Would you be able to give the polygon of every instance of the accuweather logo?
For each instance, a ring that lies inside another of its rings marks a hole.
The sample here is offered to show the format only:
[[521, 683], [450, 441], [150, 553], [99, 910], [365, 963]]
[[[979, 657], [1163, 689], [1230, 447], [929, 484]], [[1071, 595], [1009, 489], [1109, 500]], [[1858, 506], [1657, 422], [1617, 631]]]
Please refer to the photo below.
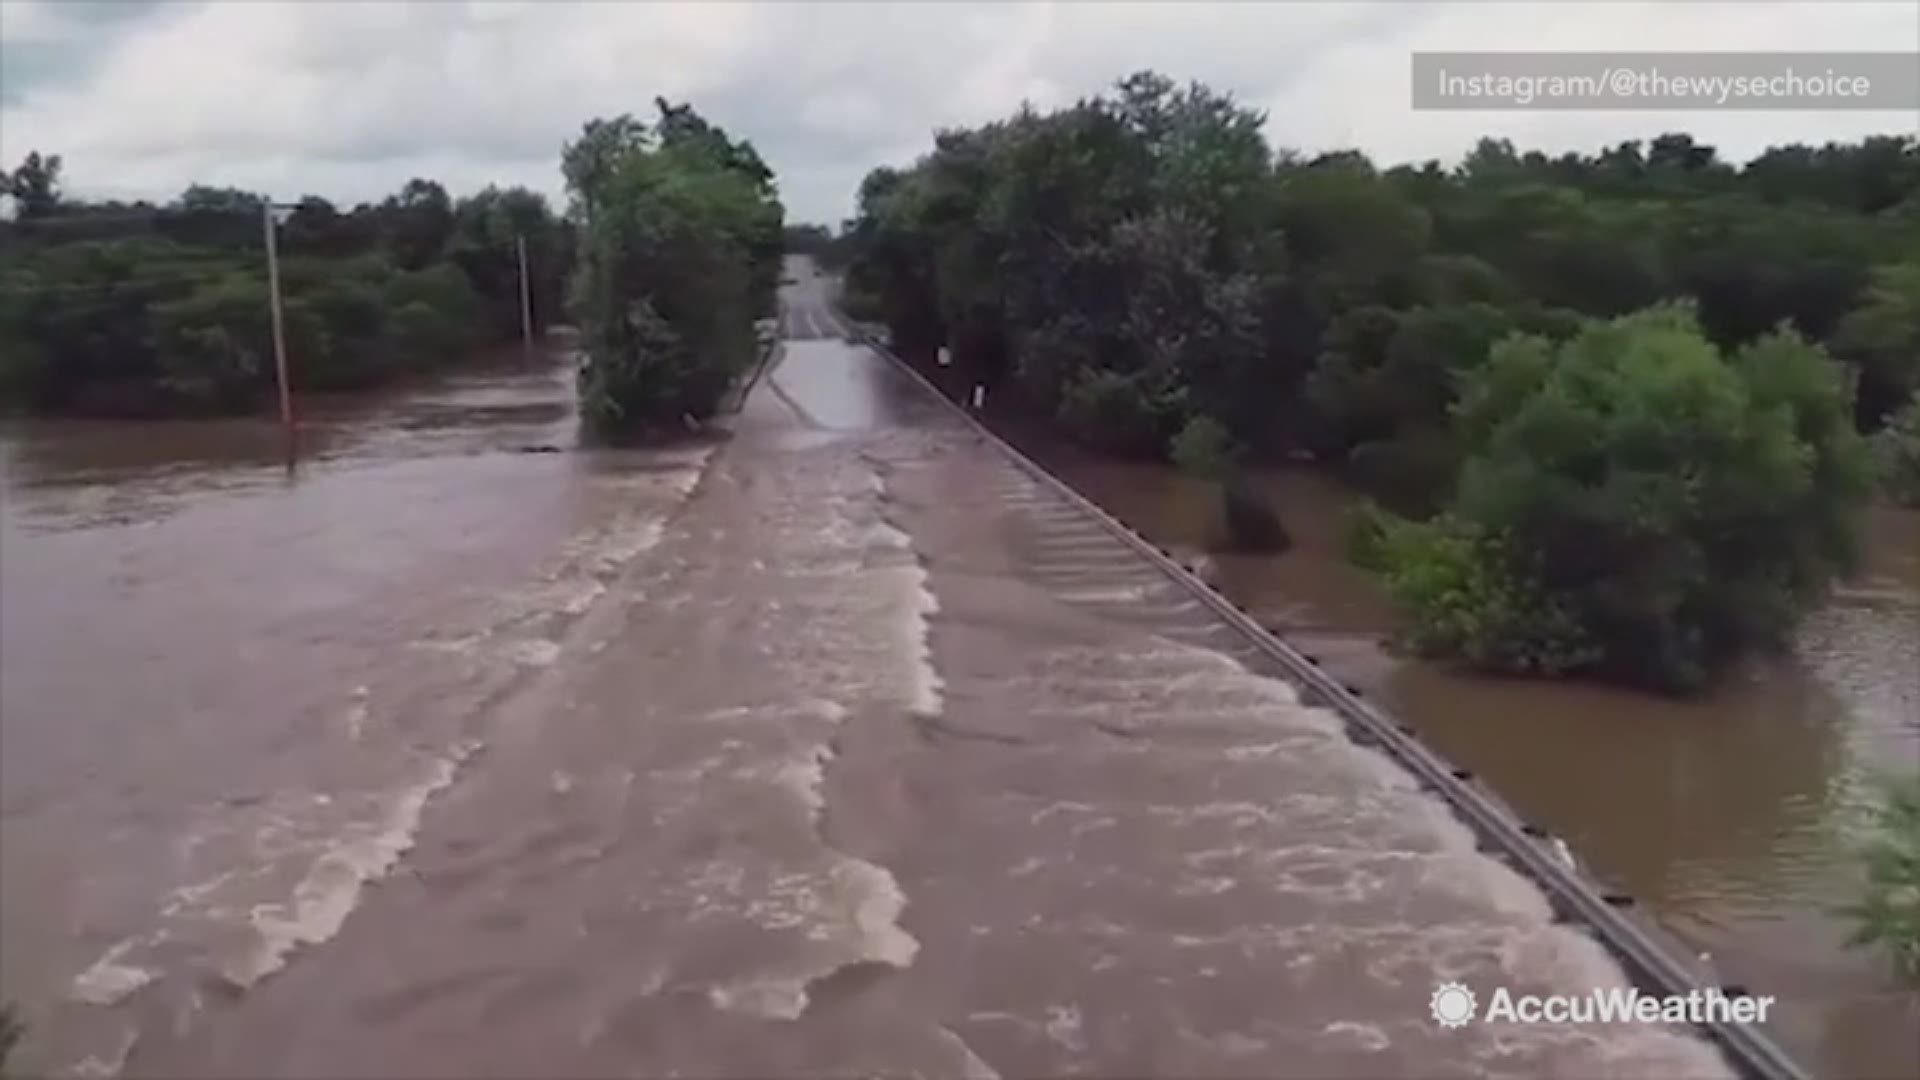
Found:
[[1433, 992], [1430, 999], [1430, 1009], [1434, 1020], [1441, 1026], [1447, 1028], [1459, 1028], [1474, 1018], [1477, 1008], [1477, 1001], [1472, 991], [1457, 981], [1440, 984]]
[[1443, 1028], [1456, 1029], [1478, 1019], [1490, 1023], [1656, 1023], [1765, 1022], [1775, 1000], [1772, 996], [1730, 996], [1716, 988], [1665, 996], [1647, 995], [1633, 987], [1596, 990], [1580, 995], [1515, 995], [1504, 987], [1494, 989], [1482, 1015], [1476, 994], [1462, 983], [1451, 981], [1438, 984], [1428, 999], [1432, 1019]]

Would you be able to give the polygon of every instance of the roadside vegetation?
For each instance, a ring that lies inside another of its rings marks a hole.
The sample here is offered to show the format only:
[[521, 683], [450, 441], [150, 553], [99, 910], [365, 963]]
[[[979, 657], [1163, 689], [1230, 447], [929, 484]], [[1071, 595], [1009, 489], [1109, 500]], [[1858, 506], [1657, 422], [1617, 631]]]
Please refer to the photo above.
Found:
[[824, 271], [837, 274], [843, 270], [851, 254], [847, 238], [836, 234], [826, 226], [815, 224], [787, 224], [783, 230], [785, 253], [808, 256]]
[[563, 170], [583, 236], [572, 298], [587, 357], [578, 380], [583, 417], [596, 434], [609, 439], [635, 438], [712, 415], [731, 384], [752, 365], [756, 347], [755, 320], [774, 311], [783, 246], [782, 212], [771, 173], [749, 142], [734, 140], [688, 107], [656, 100], [658, 119], [647, 124], [629, 115], [590, 121], [564, 152]]
[[1920, 508], [1920, 393], [1916, 393], [1873, 439], [1876, 462], [1883, 489], [1891, 500], [1909, 507]]
[[1309, 457], [1379, 500], [1360, 546], [1408, 610], [1411, 645], [1469, 666], [1508, 672], [1589, 675], [1674, 691], [1697, 688], [1730, 658], [1783, 641], [1799, 613], [1851, 559], [1855, 520], [1876, 470], [1893, 485], [1910, 456], [1912, 421], [1893, 417], [1920, 388], [1920, 150], [1911, 136], [1774, 149], [1738, 168], [1683, 133], [1556, 157], [1485, 139], [1453, 169], [1434, 162], [1382, 170], [1356, 151], [1306, 157], [1265, 144], [1262, 116], [1209, 89], [1142, 72], [1075, 106], [942, 133], [916, 164], [870, 172], [841, 239], [850, 251], [844, 300], [853, 317], [882, 321], [909, 358], [949, 346], [959, 378], [989, 386], [988, 400], [1099, 451], [1180, 461], [1216, 479], [1260, 460]]
[[[195, 185], [169, 204], [84, 202], [62, 195], [62, 160], [35, 152], [3, 178], [16, 215], [0, 225], [0, 405], [45, 412], [169, 415], [247, 411], [271, 399], [275, 380], [260, 194]], [[520, 307], [516, 236], [526, 237], [536, 324], [557, 315], [573, 241], [570, 228], [533, 191], [491, 188], [456, 201], [436, 182], [417, 178], [382, 202], [342, 209], [311, 195], [282, 217], [278, 232], [287, 348], [295, 389], [357, 390], [443, 366], [470, 355], [475, 345], [519, 334]]]
[[1851, 944], [1879, 949], [1891, 959], [1899, 972], [1911, 980], [1920, 981], [1920, 772], [1905, 778], [1887, 781], [1874, 812], [1873, 830], [1861, 853], [1866, 880], [1861, 901], [1847, 909], [1857, 925]]

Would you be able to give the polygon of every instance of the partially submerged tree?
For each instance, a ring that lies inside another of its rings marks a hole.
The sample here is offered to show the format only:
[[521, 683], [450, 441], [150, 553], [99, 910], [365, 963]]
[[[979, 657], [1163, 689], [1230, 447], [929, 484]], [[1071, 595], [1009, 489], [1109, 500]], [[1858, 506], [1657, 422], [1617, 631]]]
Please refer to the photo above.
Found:
[[749, 143], [733, 141], [686, 108], [661, 102], [658, 129], [647, 129], [629, 117], [588, 123], [581, 140], [565, 148], [565, 173], [583, 219], [579, 269], [572, 295], [588, 357], [579, 381], [584, 418], [604, 437], [630, 437], [713, 413], [731, 382], [750, 366], [755, 351], [754, 319], [771, 303], [779, 272], [781, 212], [768, 172]]
[[1220, 499], [1220, 536], [1226, 549], [1245, 552], [1270, 552], [1284, 550], [1292, 543], [1273, 508], [1241, 467], [1243, 453], [1222, 424], [1202, 414], [1191, 419], [1174, 439], [1169, 453], [1175, 465], [1218, 488]]
[[1748, 649], [1781, 643], [1801, 610], [1853, 558], [1856, 521], [1869, 482], [1861, 441], [1850, 426], [1841, 382], [1824, 352], [1784, 328], [1728, 357], [1707, 341], [1690, 308], [1676, 305], [1590, 326], [1565, 344], [1518, 336], [1497, 345], [1486, 366], [1469, 379], [1457, 417], [1467, 455], [1458, 493], [1445, 513], [1428, 523], [1394, 525], [1386, 541], [1387, 583], [1411, 611], [1414, 643], [1425, 651], [1501, 671], [1591, 671], [1666, 689], [1696, 688], [1724, 660]]

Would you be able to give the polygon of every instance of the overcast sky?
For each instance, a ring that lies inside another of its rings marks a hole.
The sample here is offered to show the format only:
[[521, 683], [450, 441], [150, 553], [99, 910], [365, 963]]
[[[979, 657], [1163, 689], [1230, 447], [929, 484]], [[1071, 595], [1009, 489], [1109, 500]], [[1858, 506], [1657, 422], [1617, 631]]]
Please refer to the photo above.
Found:
[[1212, 84], [1267, 112], [1270, 141], [1311, 152], [1357, 145], [1382, 162], [1458, 157], [1483, 133], [1558, 152], [1684, 129], [1741, 161], [1771, 144], [1915, 131], [1920, 117], [1894, 112], [1446, 113], [1409, 110], [1409, 52], [1438, 49], [1920, 50], [1920, 3], [1896, 2], [1590, 3], [1189, 4], [707, 5], [679, 8], [601, 3], [179, 3], [0, 0], [0, 158], [10, 165], [31, 149], [64, 154], [69, 190], [83, 195], [170, 198], [192, 180], [266, 191], [281, 199], [314, 192], [344, 203], [385, 195], [415, 174], [439, 179], [457, 194], [494, 182], [526, 184], [559, 195], [558, 150], [589, 116], [649, 112], [654, 94], [692, 101], [709, 118], [754, 141], [778, 173], [790, 219], [836, 221], [848, 213], [860, 177], [876, 163], [906, 163], [929, 146], [932, 129], [999, 118], [1021, 104], [1063, 105], [1143, 66]]

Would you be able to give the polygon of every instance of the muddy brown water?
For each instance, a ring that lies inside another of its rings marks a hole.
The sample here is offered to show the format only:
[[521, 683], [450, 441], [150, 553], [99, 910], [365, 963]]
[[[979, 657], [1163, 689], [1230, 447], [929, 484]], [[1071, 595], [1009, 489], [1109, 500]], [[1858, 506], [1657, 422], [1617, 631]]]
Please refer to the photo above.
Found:
[[[1290, 468], [1260, 478], [1297, 542], [1283, 556], [1212, 556], [1221, 589], [1274, 629], [1386, 705], [1453, 761], [1472, 770], [1520, 812], [1567, 840], [1588, 870], [1636, 895], [1671, 931], [1706, 955], [1723, 979], [1779, 996], [1784, 1004], [1773, 1032], [1793, 1054], [1823, 1076], [1920, 1076], [1920, 991], [1902, 988], [1878, 957], [1843, 946], [1850, 925], [1833, 910], [1856, 896], [1860, 870], [1848, 853], [1858, 840], [1861, 808], [1877, 774], [1920, 768], [1920, 513], [1876, 506], [1869, 517], [1867, 558], [1861, 573], [1805, 621], [1790, 656], [1749, 662], [1699, 699], [1679, 701], [1596, 685], [1477, 678], [1393, 656], [1381, 646], [1395, 619], [1388, 597], [1342, 556], [1342, 519], [1355, 496], [1323, 475]], [[1067, 481], [1155, 541], [1191, 557], [1203, 550], [1216, 526], [1215, 500], [1204, 486], [1163, 466], [1114, 462], [1027, 433], [1020, 441]]]
[[[554, 659], [557, 639], [636, 553], [656, 541], [666, 513], [683, 498], [703, 459], [699, 448], [650, 454], [521, 452], [575, 443], [571, 353], [560, 338], [530, 367], [508, 354], [483, 356], [463, 372], [372, 397], [304, 400], [299, 461], [289, 468], [279, 427], [267, 420], [150, 422], [14, 419], [0, 427], [0, 998], [20, 1002], [30, 1026], [29, 1064], [79, 1073], [114, 1072], [140, 1031], [189, 1023], [208, 1001], [240, 994], [337, 930], [366, 887], [405, 854], [423, 810], [483, 739], [486, 708]], [[182, 993], [141, 993], [191, 971]]]
[[[518, 453], [548, 444], [572, 451], [570, 354], [495, 365], [363, 401], [308, 402], [304, 458], [291, 472], [271, 423], [11, 423], [0, 432], [0, 994], [24, 1002], [31, 1063], [78, 1075], [1720, 1075], [1713, 1054], [1682, 1030], [1484, 1024], [1439, 1030], [1424, 1015], [1440, 974], [1548, 991], [1618, 984], [1619, 973], [1402, 773], [1350, 745], [1324, 712], [1206, 642], [1209, 629], [1167, 583], [997, 459], [877, 357], [837, 341], [840, 326], [804, 273], [788, 294], [783, 355], [726, 440], [634, 452]], [[1543, 689], [1471, 684], [1436, 718], [1405, 708], [1451, 754], [1470, 759], [1485, 712], [1512, 714], [1496, 751], [1472, 762], [1717, 955], [1731, 977], [1772, 988], [1782, 967], [1811, 986], [1791, 1020], [1858, 1073], [1904, 1060], [1886, 1047], [1905, 998], [1874, 995], [1870, 965], [1836, 959], [1811, 895], [1841, 880], [1830, 842], [1864, 759], [1896, 731], [1853, 720], [1842, 692], [1797, 707], [1785, 687], [1893, 687], [1842, 617], [1829, 654], [1870, 673], [1757, 675], [1753, 717], [1706, 707], [1683, 750], [1641, 704], [1643, 757], [1612, 726], [1623, 710], [1502, 698]], [[1386, 615], [1289, 514], [1305, 543], [1287, 559], [1227, 564], [1238, 591], [1398, 704], [1441, 693], [1369, 648]], [[1194, 492], [1149, 473], [1094, 466], [1074, 478], [1133, 520], [1153, 513], [1176, 542]], [[1587, 736], [1576, 749], [1522, 722], [1536, 707]]]

